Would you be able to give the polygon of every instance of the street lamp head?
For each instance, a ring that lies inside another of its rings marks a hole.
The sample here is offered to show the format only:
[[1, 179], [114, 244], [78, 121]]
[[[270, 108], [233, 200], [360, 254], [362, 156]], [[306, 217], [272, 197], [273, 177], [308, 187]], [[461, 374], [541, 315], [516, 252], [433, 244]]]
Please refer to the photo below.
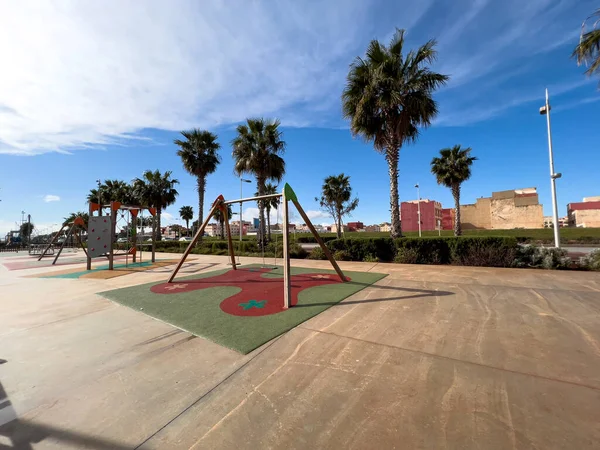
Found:
[[415, 188], [419, 188], [419, 184], [417, 184], [419, 183], [415, 184], [414, 188], [415, 186]]
[[242, 183], [243, 182], [250, 183], [253, 181], [241, 178]]
[[546, 107], [544, 106], [540, 108], [539, 111], [540, 115], [545, 115], [546, 113]]
[[558, 179], [562, 177], [562, 173], [554, 173], [556, 174], [552, 174], [551, 177], [553, 179]]

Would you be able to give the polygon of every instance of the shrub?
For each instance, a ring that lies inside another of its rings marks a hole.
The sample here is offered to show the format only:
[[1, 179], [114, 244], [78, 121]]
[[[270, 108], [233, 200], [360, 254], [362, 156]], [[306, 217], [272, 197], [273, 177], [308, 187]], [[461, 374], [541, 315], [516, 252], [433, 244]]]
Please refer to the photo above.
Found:
[[[317, 243], [317, 242], [315, 238], [312, 234], [313, 233], [307, 233], [309, 234], [301, 235], [297, 235], [295, 240], [299, 243]], [[335, 236], [320, 236], [324, 243], [335, 240], [338, 238]]]
[[388, 262], [393, 261], [395, 253], [394, 241], [390, 238], [349, 238], [330, 241], [326, 244], [334, 253], [341, 250], [345, 251], [349, 261], [364, 261], [368, 255], [381, 261]]
[[397, 250], [397, 255], [400, 254], [399, 260], [394, 261], [409, 264], [450, 264], [450, 243], [457, 238], [437, 238], [401, 238], [396, 240], [395, 243]]
[[453, 239], [450, 244], [451, 260], [453, 264], [468, 266], [503, 267], [513, 267], [517, 253], [517, 240], [513, 237], [496, 237], [478, 238], [461, 237]]
[[585, 257], [583, 258], [582, 263], [582, 267], [583, 267], [589, 270], [600, 271], [600, 249], [593, 251]]
[[344, 250], [336, 250], [333, 254], [334, 259], [337, 261], [351, 261], [351, 258], [349, 254]]
[[539, 267], [545, 269], [565, 269], [569, 268], [571, 264], [571, 260], [568, 256], [566, 250], [557, 248], [551, 248], [537, 247], [533, 256], [532, 263], [532, 267]]
[[571, 260], [568, 256], [566, 250], [554, 248], [537, 247], [530, 245], [525, 245], [518, 249], [515, 260], [515, 267], [524, 267], [550, 269], [568, 269], [571, 265]]
[[325, 254], [321, 248], [319, 247], [315, 247], [308, 255], [308, 259], [317, 260], [325, 260], [327, 259]]
[[397, 253], [394, 259], [394, 262], [404, 264], [417, 264], [419, 260], [419, 254], [418, 250], [414, 248], [401, 247], [397, 249]]
[[363, 260], [365, 262], [370, 262], [375, 263], [379, 262], [379, 259], [375, 256], [371, 254], [367, 254]]

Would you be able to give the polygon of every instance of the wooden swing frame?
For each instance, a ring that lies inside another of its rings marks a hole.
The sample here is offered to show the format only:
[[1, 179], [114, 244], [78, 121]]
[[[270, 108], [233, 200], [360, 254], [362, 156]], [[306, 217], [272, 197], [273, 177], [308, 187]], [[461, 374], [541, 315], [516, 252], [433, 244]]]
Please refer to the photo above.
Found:
[[167, 283], [172, 283], [187, 258], [199, 239], [203, 234], [206, 227], [216, 211], [220, 210], [225, 224], [228, 242], [228, 251], [231, 261], [232, 269], [237, 271], [237, 266], [230, 229], [227, 205], [274, 198], [281, 198], [283, 221], [283, 253], [284, 309], [290, 308], [291, 292], [291, 288], [289, 240], [289, 202], [292, 202], [313, 235], [342, 282], [348, 281], [328, 248], [316, 230], [300, 204], [295, 193], [290, 186], [286, 183], [281, 193], [239, 199], [226, 201], [222, 195], [219, 195], [213, 204], [209, 213], [189, 244], [177, 265], [168, 279]]

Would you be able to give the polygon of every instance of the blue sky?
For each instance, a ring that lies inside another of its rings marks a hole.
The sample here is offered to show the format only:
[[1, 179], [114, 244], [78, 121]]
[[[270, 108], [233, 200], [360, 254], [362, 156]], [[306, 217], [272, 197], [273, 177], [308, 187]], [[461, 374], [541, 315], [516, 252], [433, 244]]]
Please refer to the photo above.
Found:
[[[361, 202], [352, 219], [375, 224], [389, 219], [389, 185], [385, 160], [368, 144], [352, 137], [341, 115], [340, 97], [349, 65], [374, 37], [388, 42], [396, 27], [408, 29], [407, 49], [437, 38], [439, 58], [434, 68], [451, 76], [449, 84], [435, 95], [441, 111], [433, 126], [423, 132], [418, 142], [400, 150], [400, 199], [416, 199], [415, 182], [421, 184], [421, 195], [452, 206], [450, 191], [437, 185], [428, 165], [439, 149], [457, 144], [472, 147], [477, 158], [471, 179], [463, 185], [462, 204], [503, 189], [537, 187], [546, 216], [551, 214], [546, 125], [538, 110], [544, 101], [544, 87], [550, 88], [556, 170], [564, 174], [558, 182], [559, 214], [566, 214], [566, 203], [599, 194], [597, 169], [600, 165], [598, 115], [599, 105], [598, 79], [587, 79], [570, 55], [578, 40], [582, 20], [597, 8], [596, 1], [517, 0], [399, 1], [372, 0], [276, 2], [248, 1], [184, 1], [39, 3], [27, 1], [5, 3], [0, 18], [0, 56], [4, 63], [0, 75], [0, 234], [4, 234], [26, 211], [43, 230], [73, 211], [86, 209], [85, 196], [98, 178], [131, 180], [147, 169], [171, 170], [180, 181], [178, 202], [166, 212], [176, 218], [180, 205], [197, 205], [194, 179], [183, 171], [172, 142], [180, 130], [198, 126], [218, 133], [223, 161], [217, 173], [208, 177], [207, 203], [222, 192], [228, 199], [239, 196], [239, 180], [233, 175], [230, 144], [236, 125], [249, 116], [277, 117], [281, 120], [286, 143], [287, 180], [317, 223], [331, 223], [314, 202], [324, 176], [346, 172]], [[245, 217], [256, 215], [254, 205], [247, 205]], [[246, 193], [253, 193], [256, 186], [245, 185]]]

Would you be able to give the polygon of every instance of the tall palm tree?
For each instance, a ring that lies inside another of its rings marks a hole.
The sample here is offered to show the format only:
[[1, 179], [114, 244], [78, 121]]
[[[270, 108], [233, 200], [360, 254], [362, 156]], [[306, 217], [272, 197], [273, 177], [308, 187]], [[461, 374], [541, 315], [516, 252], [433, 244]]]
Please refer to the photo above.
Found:
[[431, 40], [417, 49], [404, 54], [404, 30], [397, 29], [388, 47], [376, 40], [370, 42], [365, 59], [357, 57], [351, 65], [342, 97], [344, 117], [350, 119], [352, 135], [361, 135], [365, 140], [373, 142], [376, 150], [383, 153], [387, 162], [390, 181], [391, 236], [397, 237], [401, 236], [401, 227], [398, 188], [398, 173], [399, 151], [404, 144], [416, 141], [419, 134], [419, 127], [428, 127], [438, 112], [437, 104], [431, 96], [435, 90], [446, 83], [448, 76], [431, 71], [428, 66], [435, 61], [437, 53], [434, 49], [437, 41]]
[[322, 187], [322, 194], [320, 198], [315, 198], [319, 203], [321, 207], [325, 209], [334, 219], [336, 223], [337, 233], [338, 240], [342, 237], [342, 219], [345, 215], [349, 215], [353, 210], [357, 208], [359, 201], [357, 197], [351, 200], [352, 190], [349, 179], [351, 178], [343, 173], [342, 174], [325, 178]]
[[[573, 52], [572, 57], [576, 58], [578, 65], [584, 64], [588, 67], [585, 73], [589, 76], [591, 76], [595, 73], [600, 73], [600, 29], [596, 28], [600, 21], [600, 9], [598, 9], [582, 23], [582, 31], [579, 43]], [[599, 17], [594, 23], [591, 30], [586, 32], [585, 27], [587, 22], [594, 17]]]
[[[225, 223], [224, 216], [221, 211], [220, 209], [216, 209], [213, 215], [214, 219], [220, 224], [220, 236], [223, 240], [225, 237]], [[228, 221], [230, 221], [233, 214], [231, 205], [227, 203], [227, 209]]]
[[[272, 180], [280, 183], [285, 173], [285, 162], [281, 156], [285, 149], [285, 143], [282, 138], [282, 134], [279, 130], [280, 121], [276, 120], [254, 119], [247, 119], [247, 123], [237, 126], [237, 136], [232, 140], [234, 164], [234, 170], [238, 175], [247, 174], [255, 175], [257, 182], [257, 188], [259, 196], [265, 195], [267, 181]], [[259, 232], [259, 243], [262, 248], [266, 243], [265, 211], [266, 203], [259, 202], [260, 227]]]
[[143, 173], [143, 178], [136, 178], [133, 183], [135, 196], [139, 198], [142, 206], [156, 208], [156, 215], [157, 225], [155, 229], [155, 240], [161, 240], [161, 215], [163, 210], [174, 203], [178, 194], [174, 186], [180, 182], [171, 178], [172, 171], [167, 171], [163, 174], [158, 170], [154, 171], [148, 170]]
[[[271, 209], [277, 210], [280, 203], [280, 198], [274, 197], [269, 199], [263, 200], [266, 211], [267, 233], [267, 237], [270, 242], [271, 240], [271, 230], [270, 215]], [[265, 188], [264, 195], [272, 195], [278, 193], [277, 189], [277, 185], [270, 183], [266, 183]], [[259, 192], [255, 192], [254, 196], [259, 196]], [[260, 199], [257, 203], [260, 209]]]
[[443, 185], [451, 189], [455, 202], [455, 216], [454, 233], [456, 237], [462, 234], [460, 219], [460, 194], [461, 184], [470, 178], [472, 163], [478, 158], [470, 156], [471, 148], [469, 147], [463, 149], [460, 145], [456, 145], [451, 148], [447, 148], [440, 150], [440, 157], [433, 157], [431, 164], [431, 171], [436, 177], [438, 184]]
[[189, 221], [193, 219], [193, 208], [190, 206], [182, 206], [179, 210], [179, 214], [182, 220], [186, 222], [187, 234], [188, 236], [190, 231], [189, 226]]
[[217, 141], [217, 135], [207, 131], [197, 129], [193, 129], [188, 131], [182, 131], [181, 133], [185, 140], [175, 140], [174, 143], [181, 148], [176, 152], [182, 160], [185, 170], [197, 178], [198, 205], [199, 217], [198, 222], [203, 223], [204, 196], [205, 192], [207, 175], [215, 172], [221, 160], [218, 152], [220, 145]]

